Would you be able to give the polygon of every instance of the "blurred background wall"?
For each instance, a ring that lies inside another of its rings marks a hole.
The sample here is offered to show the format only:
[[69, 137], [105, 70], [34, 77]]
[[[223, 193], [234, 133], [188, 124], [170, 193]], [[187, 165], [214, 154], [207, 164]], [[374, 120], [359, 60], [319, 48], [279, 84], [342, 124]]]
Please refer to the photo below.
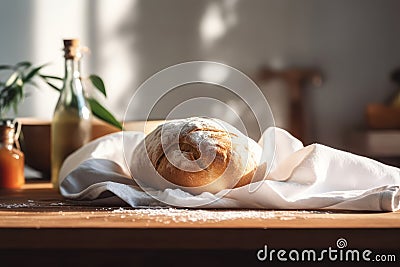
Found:
[[[46, 73], [63, 75], [62, 38], [78, 37], [92, 50], [84, 59], [84, 73], [98, 73], [105, 81], [110, 96], [103, 102], [121, 119], [131, 96], [137, 87], [154, 73], [174, 64], [192, 60], [212, 60], [228, 64], [251, 76], [264, 64], [275, 68], [298, 67], [315, 67], [321, 70], [324, 76], [324, 82], [321, 88], [308, 88], [307, 93], [308, 116], [311, 122], [311, 140], [342, 148], [348, 131], [364, 126], [364, 106], [370, 102], [382, 102], [397, 89], [389, 80], [389, 73], [400, 64], [400, 29], [398, 22], [400, 11], [400, 1], [392, 0], [333, 0], [222, 0], [218, 1], [206, 0], [69, 0], [0, 0], [0, 63], [15, 63], [22, 60], [30, 60], [37, 64], [52, 62]], [[32, 96], [24, 103], [19, 115], [51, 118], [58, 95], [47, 87], [42, 90], [32, 92]]]

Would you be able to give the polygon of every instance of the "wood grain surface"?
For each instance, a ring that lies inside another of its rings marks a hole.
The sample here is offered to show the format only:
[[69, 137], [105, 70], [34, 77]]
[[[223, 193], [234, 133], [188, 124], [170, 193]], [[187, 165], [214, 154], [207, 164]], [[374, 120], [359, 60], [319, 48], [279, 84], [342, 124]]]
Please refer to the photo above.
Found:
[[295, 210], [217, 210], [168, 208], [148, 208], [114, 207], [82, 205], [87, 203], [73, 202], [66, 200], [56, 191], [52, 189], [50, 183], [29, 183], [19, 190], [0, 190], [0, 228], [7, 228], [134, 228], [257, 228], [261, 229], [268, 228], [400, 228], [400, 213], [396, 212], [387, 213], [367, 212], [309, 211]]
[[255, 260], [254, 253], [265, 245], [277, 248], [325, 248], [335, 245], [338, 238], [345, 238], [352, 248], [372, 248], [382, 250], [399, 249], [398, 238], [400, 234], [400, 213], [389, 213], [282, 210], [278, 211], [268, 210], [216, 210], [165, 208], [144, 208], [93, 206], [72, 202], [65, 199], [47, 183], [31, 183], [18, 190], [0, 190], [0, 256], [4, 261], [13, 263], [16, 258], [20, 258], [22, 266], [30, 265], [33, 260], [39, 263], [49, 261], [55, 263], [71, 254], [82, 258], [82, 266], [95, 266], [103, 264], [105, 260], [115, 261], [114, 255], [118, 255], [121, 265], [133, 255], [146, 266], [148, 260], [154, 260], [152, 255], [156, 252], [163, 256], [158, 261], [173, 263], [177, 255], [185, 255], [186, 262], [194, 255], [202, 258], [204, 263], [222, 259], [233, 264], [242, 261], [247, 264], [248, 259]]

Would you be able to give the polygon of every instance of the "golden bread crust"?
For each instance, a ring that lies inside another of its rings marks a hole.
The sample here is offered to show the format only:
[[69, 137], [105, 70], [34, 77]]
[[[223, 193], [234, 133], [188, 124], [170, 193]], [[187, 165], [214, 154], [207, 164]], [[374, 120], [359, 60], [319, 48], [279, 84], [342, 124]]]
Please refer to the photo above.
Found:
[[[259, 163], [261, 152], [261, 147], [236, 129], [218, 120], [194, 117], [186, 119], [169, 121], [161, 125], [151, 132], [135, 150], [132, 160], [139, 162], [133, 165], [133, 176], [152, 187], [163, 189], [171, 187], [156, 179], [148, 179], [144, 177], [136, 177], [137, 175], [144, 176], [143, 170], [151, 166], [160, 177], [158, 179], [164, 179], [176, 187], [181, 188], [192, 193], [200, 193], [206, 191], [215, 193], [225, 189], [246, 185], [250, 183]], [[151, 176], [151, 172], [147, 172], [147, 176]], [[146, 157], [150, 163], [145, 163]]]

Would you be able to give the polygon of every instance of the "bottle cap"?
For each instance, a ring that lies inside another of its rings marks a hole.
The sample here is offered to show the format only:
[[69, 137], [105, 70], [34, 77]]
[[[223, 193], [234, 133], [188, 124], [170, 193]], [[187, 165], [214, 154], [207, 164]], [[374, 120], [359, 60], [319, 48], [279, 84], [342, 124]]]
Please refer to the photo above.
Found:
[[78, 60], [81, 56], [81, 52], [80, 41], [79, 39], [63, 39], [64, 47], [63, 51], [65, 52], [64, 57], [67, 59], [71, 59], [78, 58]]
[[15, 119], [7, 118], [3, 119], [1, 119], [0, 122], [0, 127], [5, 127], [14, 128], [15, 124]]
[[78, 39], [64, 39], [63, 41], [65, 49], [67, 47], [71, 47], [71, 46], [75, 47], [79, 47], [80, 45], [80, 40]]

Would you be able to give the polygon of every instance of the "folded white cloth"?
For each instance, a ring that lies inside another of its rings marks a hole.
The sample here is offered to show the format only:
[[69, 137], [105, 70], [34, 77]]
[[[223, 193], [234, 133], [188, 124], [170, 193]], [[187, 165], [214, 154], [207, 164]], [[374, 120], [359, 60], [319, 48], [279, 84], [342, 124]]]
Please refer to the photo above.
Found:
[[148, 189], [157, 196], [158, 201], [142, 191], [131, 177], [126, 163], [133, 159], [129, 158], [136, 145], [144, 138], [144, 134], [139, 132], [122, 132], [108, 135], [98, 139], [86, 145], [74, 153], [65, 161], [60, 172], [60, 191], [64, 197], [87, 204], [104, 205], [124, 205], [128, 204], [133, 207], [146, 206], [165, 206], [164, 202], [183, 207], [224, 208], [298, 209], [331, 209], [350, 210], [395, 211], [400, 208], [400, 169], [386, 165], [371, 159], [335, 149], [319, 144], [314, 144], [304, 147], [302, 143], [284, 130], [275, 127], [267, 129], [259, 143], [267, 153], [265, 157], [270, 159], [274, 149], [271, 138], [275, 138], [275, 153], [271, 171], [268, 175], [266, 180], [215, 194], [205, 193], [195, 196], [178, 189], [169, 189], [162, 191]]

